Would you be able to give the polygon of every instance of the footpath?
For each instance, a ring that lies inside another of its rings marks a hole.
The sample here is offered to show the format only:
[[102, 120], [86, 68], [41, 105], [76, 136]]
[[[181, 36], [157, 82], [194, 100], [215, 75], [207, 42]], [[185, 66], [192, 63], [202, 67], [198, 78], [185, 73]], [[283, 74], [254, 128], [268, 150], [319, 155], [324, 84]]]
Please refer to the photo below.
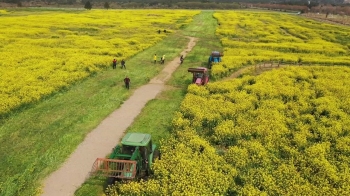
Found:
[[[77, 148], [59, 169], [54, 172], [47, 178], [43, 181], [43, 196], [71, 196], [85, 181], [89, 177], [89, 173], [94, 162], [99, 157], [105, 157], [122, 138], [126, 130], [133, 122], [147, 102], [153, 99], [162, 91], [165, 86], [164, 84], [171, 76], [180, 64], [179, 58], [177, 58], [167, 63], [162, 71], [147, 84], [142, 86], [134, 91], [133, 95], [126, 101], [117, 110], [112, 113], [105, 119], [93, 130], [87, 135], [85, 139]], [[188, 37], [190, 39], [186, 49], [179, 54], [184, 56], [193, 49], [196, 43], [196, 38]]]

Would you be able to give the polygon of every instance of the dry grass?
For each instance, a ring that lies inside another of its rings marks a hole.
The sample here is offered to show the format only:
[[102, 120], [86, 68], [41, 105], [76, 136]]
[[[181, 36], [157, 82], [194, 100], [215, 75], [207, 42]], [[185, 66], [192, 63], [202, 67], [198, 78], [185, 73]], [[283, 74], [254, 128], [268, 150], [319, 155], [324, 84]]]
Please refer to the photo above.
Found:
[[303, 14], [303, 16], [307, 16], [306, 17], [322, 21], [323, 22], [329, 22], [339, 24], [346, 25], [350, 25], [350, 16], [344, 15], [337, 15], [329, 14], [326, 18], [326, 14], [320, 13], [305, 13], [307, 14]]

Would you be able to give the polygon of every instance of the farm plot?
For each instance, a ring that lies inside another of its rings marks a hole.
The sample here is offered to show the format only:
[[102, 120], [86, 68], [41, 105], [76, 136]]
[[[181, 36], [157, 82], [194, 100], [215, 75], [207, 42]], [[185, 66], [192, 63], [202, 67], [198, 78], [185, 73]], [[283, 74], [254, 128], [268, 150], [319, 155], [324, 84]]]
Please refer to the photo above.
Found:
[[[155, 39], [144, 40], [144, 44], [157, 44], [157, 48], [150, 48], [138, 53], [126, 61], [130, 63], [127, 70], [117, 71], [104, 70], [115, 56], [105, 55], [104, 66], [95, 66], [96, 70], [87, 74], [97, 73], [93, 77], [89, 77], [52, 96], [34, 105], [28, 109], [16, 113], [7, 118], [1, 119], [0, 134], [0, 155], [1, 159], [0, 176], [0, 195], [35, 195], [40, 193], [40, 182], [51, 172], [57, 168], [95, 126], [112, 111], [118, 107], [132, 92], [125, 90], [122, 84], [122, 78], [127, 72], [132, 78], [134, 88], [148, 82], [147, 78], [152, 77], [162, 68], [155, 68], [151, 60], [154, 51], [162, 50], [167, 52], [169, 58], [177, 55], [187, 42], [187, 38], [157, 32], [158, 28], [166, 29], [171, 32], [190, 22], [194, 14], [199, 13], [198, 11], [185, 11], [176, 13], [164, 10], [155, 10], [152, 15], [142, 11], [117, 11], [119, 12], [95, 11], [88, 12], [82, 11], [54, 11], [47, 12], [43, 11], [27, 12], [17, 11], [13, 12], [7, 11], [6, 16], [1, 16], [4, 21], [10, 18], [25, 19], [30, 18], [35, 19], [34, 15], [44, 20], [59, 15], [67, 18], [61, 22], [64, 23], [70, 19], [74, 21], [75, 17], [80, 17], [80, 23], [76, 22], [75, 27], [82, 23], [91, 28], [94, 23], [98, 28], [98, 22], [93, 22], [95, 17], [97, 21], [103, 19], [110, 21], [112, 25], [128, 15], [138, 16], [139, 22], [144, 23], [140, 19], [153, 18], [155, 31], [148, 30], [152, 27], [151, 22], [146, 24], [138, 24], [137, 28], [145, 28], [144, 37], [133, 36], [132, 39], [144, 39], [148, 36], [154, 35]], [[23, 77], [17, 80], [17, 88], [21, 88], [22, 80], [28, 80], [24, 77], [39, 74], [41, 70], [52, 66], [42, 62], [41, 67], [31, 71], [30, 65], [16, 69], [8, 68], [8, 71], [27, 71], [20, 73]], [[101, 33], [118, 29], [122, 32], [129, 32], [124, 38], [122, 34], [111, 35], [106, 41], [118, 37], [127, 39], [134, 31], [131, 24], [111, 29], [105, 28]], [[83, 52], [72, 56], [72, 61], [81, 56], [97, 57], [87, 53], [91, 48], [80, 49], [76, 50]], [[133, 45], [127, 46], [128, 41], [124, 47], [112, 47], [114, 52], [130, 51]], [[51, 48], [57, 55], [60, 50], [51, 47], [41, 51], [51, 55]], [[100, 43], [105, 39], [97, 34], [90, 37]], [[52, 71], [51, 77], [63, 77], [56, 74], [63, 73], [59, 71]], [[150, 58], [149, 62], [140, 63], [140, 59], [146, 59]], [[79, 41], [80, 37], [76, 36], [71, 42]], [[170, 20], [165, 20], [166, 16], [173, 14]], [[6, 69], [2, 66], [1, 73], [7, 73]], [[72, 73], [71, 77], [76, 76], [75, 72], [68, 72], [64, 74]], [[57, 20], [52, 19], [52, 23], [57, 25]], [[177, 14], [184, 15], [175, 20]], [[89, 62], [94, 63], [94, 59], [88, 58]], [[3, 40], [17, 40], [15, 37]], [[47, 80], [43, 85], [51, 85]], [[117, 18], [108, 17], [109, 13]], [[87, 45], [94, 44], [92, 39]], [[7, 52], [2, 47], [0, 52]], [[108, 43], [103, 46], [111, 47]], [[8, 78], [7, 81], [16, 81]], [[125, 14], [118, 18], [119, 14]], [[127, 58], [124, 54], [121, 58]], [[77, 67], [76, 72], [81, 71]], [[9, 87], [12, 83], [6, 83]], [[133, 25], [137, 26], [134, 20]], [[131, 69], [138, 66], [138, 69]], [[12, 47], [10, 43], [7, 47]], [[172, 46], [169, 51], [168, 46]], [[90, 18], [85, 20], [86, 16]], [[77, 47], [73, 45], [68, 47]], [[51, 57], [55, 59], [56, 55]]]
[[[350, 67], [329, 65], [349, 65], [349, 51], [348, 28], [325, 24], [288, 15], [273, 13], [233, 12], [219, 12], [213, 15], [218, 18], [220, 24], [217, 31], [225, 48], [223, 62], [215, 65], [212, 70], [212, 74], [220, 79], [242, 66], [268, 61], [282, 61], [289, 64], [310, 64], [310, 66], [291, 66], [264, 73], [258, 76], [244, 76], [238, 79], [211, 83], [206, 86], [190, 85], [186, 96], [173, 120], [173, 135], [161, 143], [162, 158], [154, 164], [154, 176], [147, 181], [133, 182], [126, 184], [117, 184], [107, 189], [108, 195], [283, 195], [350, 195], [350, 175], [349, 171], [350, 159], [350, 90], [349, 85]], [[265, 32], [266, 36], [260, 36]]]
[[183, 11], [153, 10], [151, 15], [149, 11], [141, 10], [120, 10], [116, 11], [110, 10], [78, 11], [49, 11], [29, 12], [23, 11], [8, 11], [2, 10], [0, 14], [1, 18], [0, 29], [0, 116], [5, 114], [25, 104], [29, 104], [39, 100], [43, 97], [51, 94], [73, 83], [110, 66], [111, 61], [115, 58], [120, 62], [153, 45], [166, 37], [167, 33], [159, 33], [156, 31], [165, 29], [169, 33], [190, 22], [192, 18], [199, 11]]
[[216, 33], [220, 38], [224, 48], [225, 57], [222, 62], [214, 66], [212, 70], [213, 76], [220, 78], [228, 75], [242, 66], [270, 62], [278, 62], [283, 64], [332, 65], [350, 65], [350, 28], [345, 26], [337, 26], [308, 19], [294, 15], [282, 13], [248, 12], [218, 12], [213, 15], [217, 19], [219, 24]]
[[349, 80], [350, 76], [350, 68], [341, 67], [311, 66], [309, 67], [288, 67], [264, 73], [258, 76], [247, 76], [229, 81], [211, 83], [204, 87], [190, 85], [186, 96], [179, 111], [173, 120], [174, 132], [173, 136], [162, 143], [162, 159], [154, 164], [155, 175], [151, 180], [126, 184], [119, 184], [107, 190], [114, 195], [257, 195], [350, 195], [350, 175], [349, 171], [350, 159], [350, 98]]

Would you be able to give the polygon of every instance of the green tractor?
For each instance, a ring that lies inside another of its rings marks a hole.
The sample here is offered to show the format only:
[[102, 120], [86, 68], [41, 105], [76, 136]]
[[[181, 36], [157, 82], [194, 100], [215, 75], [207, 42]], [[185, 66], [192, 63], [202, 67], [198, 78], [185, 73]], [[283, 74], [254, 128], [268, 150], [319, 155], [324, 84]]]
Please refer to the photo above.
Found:
[[159, 159], [160, 155], [156, 145], [152, 143], [150, 134], [138, 133], [127, 133], [123, 138], [120, 144], [115, 147], [109, 158], [97, 158], [94, 164], [90, 173], [92, 176], [96, 175], [108, 177], [113, 178], [117, 180], [129, 180], [137, 178], [141, 178], [147, 176], [151, 174], [151, 168], [153, 163], [155, 159]]

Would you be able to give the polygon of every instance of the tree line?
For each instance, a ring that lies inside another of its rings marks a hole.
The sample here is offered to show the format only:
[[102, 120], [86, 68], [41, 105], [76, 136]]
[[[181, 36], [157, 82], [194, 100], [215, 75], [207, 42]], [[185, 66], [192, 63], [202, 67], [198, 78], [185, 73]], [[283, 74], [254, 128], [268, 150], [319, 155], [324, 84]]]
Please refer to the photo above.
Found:
[[[190, 5], [195, 4], [197, 7], [198, 3], [203, 3], [202, 7], [203, 6], [208, 3], [211, 4], [223, 4], [228, 5], [232, 3], [238, 4], [245, 3], [263, 3], [273, 4], [296, 5], [303, 5], [307, 4], [314, 5], [323, 4], [340, 5], [344, 3], [344, 0], [309, 0], [311, 1], [305, 0], [243, 0], [245, 1], [239, 0], [109, 0], [107, 1], [110, 5], [112, 3], [117, 3], [123, 5], [144, 6], [142, 7], [152, 6], [156, 6], [169, 5], [173, 6], [180, 5]], [[49, 0], [39, 0], [39, 2], [50, 4], [50, 3], [55, 4], [71, 4], [82, 3], [84, 4], [88, 2], [93, 3], [105, 3], [107, 0]], [[0, 0], [0, 2], [11, 3], [25, 2], [29, 2], [32, 0]]]

